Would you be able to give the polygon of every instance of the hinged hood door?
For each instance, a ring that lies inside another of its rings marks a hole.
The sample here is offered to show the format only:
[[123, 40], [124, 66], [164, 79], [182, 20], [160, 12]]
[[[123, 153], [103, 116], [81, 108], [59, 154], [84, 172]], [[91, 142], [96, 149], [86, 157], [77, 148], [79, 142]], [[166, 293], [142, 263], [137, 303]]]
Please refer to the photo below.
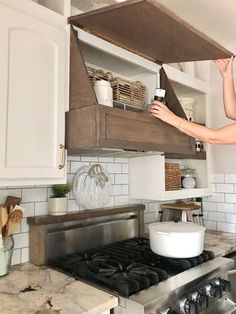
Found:
[[129, 0], [124, 2], [71, 17], [69, 21], [73, 24], [95, 35], [157, 63], [169, 63], [206, 60], [211, 60], [230, 57], [233, 54], [208, 37], [191, 26], [154, 0]]

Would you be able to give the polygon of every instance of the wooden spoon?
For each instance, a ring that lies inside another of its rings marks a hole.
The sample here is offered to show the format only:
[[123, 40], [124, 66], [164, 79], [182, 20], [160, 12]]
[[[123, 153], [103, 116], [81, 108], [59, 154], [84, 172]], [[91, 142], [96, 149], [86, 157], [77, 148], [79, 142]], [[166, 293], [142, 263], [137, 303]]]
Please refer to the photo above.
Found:
[[2, 234], [2, 220], [0, 216], [0, 276], [2, 276], [6, 274], [7, 272], [7, 268], [5, 254], [3, 245]]
[[8, 215], [7, 208], [5, 207], [1, 207], [0, 210], [1, 218], [2, 228], [5, 226], [8, 220]]

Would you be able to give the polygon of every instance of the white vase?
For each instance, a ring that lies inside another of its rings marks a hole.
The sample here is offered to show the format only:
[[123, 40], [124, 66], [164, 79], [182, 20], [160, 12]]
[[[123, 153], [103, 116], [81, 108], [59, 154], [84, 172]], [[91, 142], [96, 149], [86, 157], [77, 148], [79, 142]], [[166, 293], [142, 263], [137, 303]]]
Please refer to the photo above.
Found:
[[68, 200], [65, 196], [65, 198], [49, 198], [48, 201], [48, 210], [50, 215], [54, 215], [56, 216], [61, 215], [65, 215], [67, 213], [68, 207]]

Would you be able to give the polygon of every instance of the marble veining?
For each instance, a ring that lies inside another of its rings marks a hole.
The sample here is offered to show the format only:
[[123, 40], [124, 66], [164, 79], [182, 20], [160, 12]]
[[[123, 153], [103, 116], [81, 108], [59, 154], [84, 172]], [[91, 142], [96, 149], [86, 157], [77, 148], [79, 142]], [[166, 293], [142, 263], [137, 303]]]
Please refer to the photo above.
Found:
[[204, 244], [205, 249], [210, 250], [214, 252], [215, 256], [224, 256], [234, 251], [236, 251], [236, 234], [234, 233], [230, 233], [218, 231], [208, 230], [205, 234], [205, 246]]
[[44, 267], [38, 267], [27, 263], [11, 267], [10, 273], [4, 277], [0, 277], [0, 314], [52, 314], [56, 313], [61, 314], [98, 314], [110, 309], [118, 305], [118, 298], [96, 288], [74, 279], [54, 270]]

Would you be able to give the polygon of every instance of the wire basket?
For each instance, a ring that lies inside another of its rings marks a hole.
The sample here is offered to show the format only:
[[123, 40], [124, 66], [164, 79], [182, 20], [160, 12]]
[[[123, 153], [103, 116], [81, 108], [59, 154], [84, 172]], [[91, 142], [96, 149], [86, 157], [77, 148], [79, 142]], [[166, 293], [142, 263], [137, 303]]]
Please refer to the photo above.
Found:
[[181, 176], [180, 165], [177, 163], [165, 163], [165, 190], [168, 191], [181, 189]]

